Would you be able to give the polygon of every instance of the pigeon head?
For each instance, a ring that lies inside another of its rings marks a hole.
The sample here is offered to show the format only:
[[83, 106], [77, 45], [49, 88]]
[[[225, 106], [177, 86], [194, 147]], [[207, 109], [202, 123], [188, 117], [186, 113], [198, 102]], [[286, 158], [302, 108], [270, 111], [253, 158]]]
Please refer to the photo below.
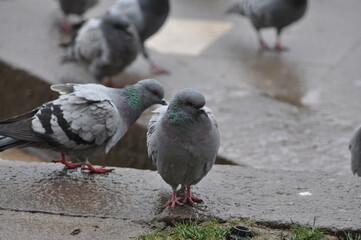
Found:
[[143, 107], [147, 108], [154, 104], [159, 104], [166, 105], [166, 103], [163, 98], [164, 98], [164, 90], [161, 84], [161, 83], [156, 80], [152, 79], [145, 79], [147, 80], [142, 80], [138, 82], [138, 83], [134, 85], [138, 90], [140, 90], [141, 94], [140, 99], [141, 97], [141, 103]]
[[194, 89], [189, 88], [181, 91], [177, 93], [171, 102], [168, 111], [169, 118], [177, 122], [181, 122], [189, 120], [196, 119], [200, 116], [205, 113], [203, 109], [206, 103], [206, 101], [204, 97], [201, 93]]

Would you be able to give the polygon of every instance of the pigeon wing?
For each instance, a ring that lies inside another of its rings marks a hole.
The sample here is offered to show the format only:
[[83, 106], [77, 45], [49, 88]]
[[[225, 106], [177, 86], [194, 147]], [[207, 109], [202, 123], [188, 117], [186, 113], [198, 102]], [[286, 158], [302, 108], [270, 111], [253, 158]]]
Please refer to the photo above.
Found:
[[42, 106], [32, 121], [32, 128], [34, 132], [50, 136], [53, 140], [67, 148], [81, 150], [91, 147], [96, 146], [106, 145], [106, 152], [115, 145], [114, 136], [122, 135], [124, 131], [121, 126], [124, 125], [121, 118], [118, 110], [115, 106], [112, 100], [106, 93], [107, 88], [103, 86], [94, 84], [79, 85], [74, 84], [56, 85], [51, 88], [62, 93], [69, 92], [71, 87], [74, 92], [58, 97], [60, 98]]
[[158, 139], [157, 134], [157, 125], [159, 124], [160, 120], [165, 114], [167, 110], [167, 106], [163, 106], [153, 111], [156, 114], [153, 114], [150, 120], [148, 125], [147, 136], [147, 142], [148, 156], [151, 158], [153, 166], [156, 168], [157, 156], [157, 143]]

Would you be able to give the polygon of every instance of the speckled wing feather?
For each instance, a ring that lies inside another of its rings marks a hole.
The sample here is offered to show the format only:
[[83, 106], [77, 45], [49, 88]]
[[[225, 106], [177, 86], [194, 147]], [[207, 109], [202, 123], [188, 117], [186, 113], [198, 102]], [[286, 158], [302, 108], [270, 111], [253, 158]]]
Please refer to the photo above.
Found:
[[156, 164], [157, 158], [156, 160], [157, 152], [157, 146], [156, 144], [157, 140], [156, 131], [156, 127], [160, 120], [165, 114], [167, 110], [168, 106], [162, 106], [152, 112], [154, 113], [151, 118], [148, 125], [147, 138], [147, 142], [148, 156], [151, 158], [153, 166], [156, 168]]
[[87, 21], [82, 28], [78, 32], [73, 45], [71, 49], [73, 52], [74, 57], [78, 60], [88, 61], [92, 61], [92, 60], [101, 56], [104, 47], [104, 43], [105, 43], [103, 39], [102, 34], [99, 28], [101, 21], [98, 19], [92, 18]]
[[32, 121], [32, 128], [34, 132], [41, 134], [48, 134], [53, 140], [70, 149], [82, 150], [94, 146], [106, 145], [106, 153], [113, 146], [126, 131], [118, 128], [123, 124], [120, 123], [122, 120], [119, 113], [112, 100], [107, 93], [107, 88], [103, 86], [95, 84], [78, 85], [74, 84], [69, 84], [65, 85], [56, 85], [52, 86], [52, 90], [57, 91], [62, 95], [58, 99], [43, 105], [39, 110]]

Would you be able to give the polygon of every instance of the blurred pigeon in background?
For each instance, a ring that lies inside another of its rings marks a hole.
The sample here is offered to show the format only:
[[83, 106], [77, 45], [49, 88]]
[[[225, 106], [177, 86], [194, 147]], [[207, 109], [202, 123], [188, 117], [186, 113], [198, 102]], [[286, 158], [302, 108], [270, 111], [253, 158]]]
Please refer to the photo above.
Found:
[[288, 49], [281, 44], [280, 36], [283, 28], [298, 20], [305, 14], [307, 6], [307, 0], [244, 0], [240, 3], [237, 3], [228, 9], [227, 13], [233, 13], [240, 14], [244, 16], [249, 18], [257, 32], [257, 36], [259, 41], [260, 47], [263, 49], [268, 49], [268, 47], [262, 38], [260, 33], [260, 29], [265, 28], [272, 27], [276, 28], [277, 32], [277, 38], [276, 43], [274, 48], [279, 51], [287, 50]]
[[138, 31], [141, 43], [141, 47], [143, 56], [149, 61], [154, 72], [159, 73], [167, 73], [167, 71], [158, 66], [152, 59], [150, 59], [148, 51], [144, 45], [146, 40], [155, 33], [159, 30], [166, 20], [168, 16], [170, 7], [169, 0], [119, 0], [108, 10], [107, 14], [114, 16], [126, 17], [134, 24]]
[[[48, 102], [28, 113], [0, 122], [0, 152], [15, 147], [33, 147], [49, 149], [62, 153], [62, 159], [55, 162], [61, 162], [69, 168], [73, 168], [86, 165], [85, 169], [95, 173], [104, 173], [112, 169], [96, 168], [86, 160], [90, 156], [106, 153], [120, 140], [130, 127], [139, 117], [144, 110], [154, 104], [165, 104], [163, 99], [164, 93], [162, 85], [156, 80], [149, 79], [140, 81], [136, 84], [128, 86], [122, 89], [108, 88], [102, 85], [96, 84], [61, 84], [51, 86], [51, 89], [61, 94], [58, 99]], [[64, 154], [71, 155], [79, 159], [82, 164], [71, 163], [65, 160]]]
[[137, 31], [133, 25], [123, 18], [119, 18], [107, 15], [99, 19], [95, 18], [92, 18], [86, 21], [68, 45], [66, 54], [63, 59], [63, 62], [72, 61], [78, 61], [87, 64], [89, 72], [99, 81], [103, 81], [106, 76], [110, 87], [112, 85], [111, 77], [120, 73], [136, 59], [138, 53], [139, 41]]
[[350, 140], [349, 149], [351, 152], [351, 167], [352, 173], [358, 175], [360, 178], [361, 176], [361, 125], [355, 132]]
[[82, 18], [82, 15], [90, 8], [94, 6], [98, 3], [98, 0], [59, 0], [60, 7], [65, 16], [65, 20], [62, 25], [62, 29], [66, 31], [71, 31], [72, 29], [71, 25], [68, 21], [68, 16], [72, 14], [77, 15]]
[[147, 138], [148, 154], [152, 159], [153, 164], [157, 169], [163, 180], [171, 186], [173, 190], [172, 199], [162, 207], [181, 205], [177, 196], [176, 190], [180, 184], [186, 187], [186, 195], [183, 203], [201, 202], [202, 200], [191, 195], [191, 186], [196, 184], [209, 172], [215, 161], [220, 143], [220, 138], [216, 121], [210, 109], [205, 107], [206, 102], [204, 96], [194, 89], [186, 89], [176, 94], [170, 105], [158, 108], [149, 123], [148, 127]]

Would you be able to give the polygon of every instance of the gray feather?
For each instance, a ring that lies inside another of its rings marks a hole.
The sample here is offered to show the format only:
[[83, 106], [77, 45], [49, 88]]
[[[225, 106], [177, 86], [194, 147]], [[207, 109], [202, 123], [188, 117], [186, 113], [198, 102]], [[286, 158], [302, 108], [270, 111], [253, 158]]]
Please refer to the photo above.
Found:
[[160, 83], [155, 80], [147, 79], [122, 89], [116, 89], [110, 88], [97, 84], [70, 84], [56, 85], [52, 86], [53, 90], [60, 92], [60, 97], [53, 101], [46, 103], [29, 113], [0, 122], [0, 151], [15, 147], [25, 147], [30, 146], [49, 149], [78, 157], [81, 161], [89, 156], [106, 153], [116, 144], [129, 128], [139, 117], [144, 110], [154, 104], [163, 102], [164, 90]]
[[145, 48], [144, 43], [146, 40], [160, 29], [166, 20], [168, 16], [170, 7], [169, 4], [169, 0], [155, 0], [151, 1], [137, 0], [119, 0], [108, 10], [107, 14], [116, 17], [124, 19], [125, 18], [135, 26], [139, 34], [141, 45], [143, 55], [148, 59], [148, 54]]
[[273, 27], [279, 30], [300, 19], [304, 14], [306, 10], [307, 4], [307, 0], [244, 0], [240, 3], [237, 3], [228, 9], [227, 13], [233, 13], [240, 14], [249, 18], [252, 23], [256, 29], [266, 28], [269, 27]]
[[102, 18], [98, 19], [93, 18], [86, 21], [80, 29], [74, 39], [68, 47], [64, 59], [73, 59], [87, 65], [90, 72], [96, 79], [100, 81], [105, 77], [110, 77], [120, 73], [135, 60], [138, 53], [138, 36], [134, 26], [124, 19], [115, 18], [111, 16], [103, 16]]
[[179, 184], [184, 184], [188, 186], [196, 184], [207, 174], [213, 165], [219, 148], [220, 140], [218, 129], [215, 118], [209, 109], [204, 107], [205, 100], [202, 94], [192, 89], [185, 89], [177, 94], [168, 107], [162, 107], [156, 110], [148, 126], [147, 139], [148, 153], [162, 178], [175, 190]]

